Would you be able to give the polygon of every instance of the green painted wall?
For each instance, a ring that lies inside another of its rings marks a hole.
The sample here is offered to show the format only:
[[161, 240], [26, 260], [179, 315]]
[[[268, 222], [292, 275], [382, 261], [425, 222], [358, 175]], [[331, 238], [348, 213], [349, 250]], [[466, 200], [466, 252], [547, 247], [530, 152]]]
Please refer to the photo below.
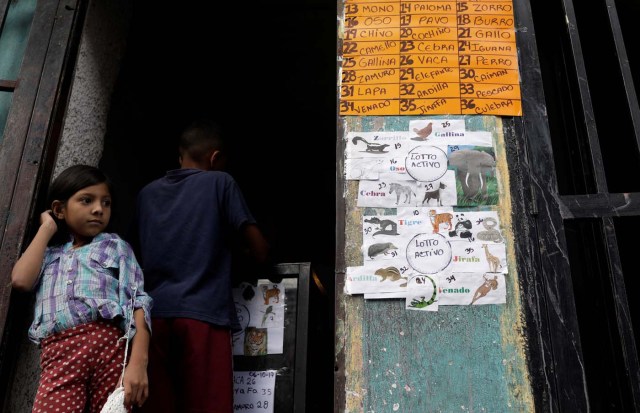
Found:
[[[4, 26], [0, 25], [0, 80], [17, 80], [20, 67], [26, 46], [29, 32], [36, 4], [36, 0], [10, 0]], [[2, 141], [2, 137], [7, 117], [12, 100], [12, 92], [0, 91], [0, 144]]]

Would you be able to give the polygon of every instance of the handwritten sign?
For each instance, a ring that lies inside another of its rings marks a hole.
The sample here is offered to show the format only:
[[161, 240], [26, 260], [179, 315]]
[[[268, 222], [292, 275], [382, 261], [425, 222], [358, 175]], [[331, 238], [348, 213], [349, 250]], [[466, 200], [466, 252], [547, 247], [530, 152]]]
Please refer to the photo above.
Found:
[[414, 236], [407, 246], [407, 251], [406, 256], [412, 268], [423, 274], [435, 274], [443, 270], [451, 263], [452, 257], [451, 245], [443, 235], [437, 234], [420, 233]]
[[442, 1], [424, 0], [375, 1], [370, 0], [346, 0], [344, 11], [344, 32], [342, 48], [341, 96], [340, 115], [411, 115], [464, 114], [521, 116], [521, 100], [512, 2], [508, 0], [446, 0]]
[[251, 412], [272, 413], [273, 411], [275, 388], [276, 370], [267, 370], [265, 371], [234, 371], [234, 412]]
[[422, 145], [414, 148], [410, 151], [405, 161], [405, 167], [408, 174], [417, 181], [434, 181], [441, 178], [447, 172], [448, 164], [446, 153], [440, 148], [434, 146]]

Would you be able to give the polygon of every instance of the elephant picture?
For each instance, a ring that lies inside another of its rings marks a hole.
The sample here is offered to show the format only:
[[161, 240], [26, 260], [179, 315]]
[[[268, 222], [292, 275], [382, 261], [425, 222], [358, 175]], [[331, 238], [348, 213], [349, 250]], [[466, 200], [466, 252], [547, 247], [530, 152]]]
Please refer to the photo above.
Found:
[[468, 200], [480, 195], [486, 200], [488, 196], [488, 192], [487, 177], [495, 177], [496, 161], [492, 155], [483, 151], [471, 149], [461, 149], [448, 155], [449, 169], [455, 170], [457, 180], [461, 183], [464, 198]]

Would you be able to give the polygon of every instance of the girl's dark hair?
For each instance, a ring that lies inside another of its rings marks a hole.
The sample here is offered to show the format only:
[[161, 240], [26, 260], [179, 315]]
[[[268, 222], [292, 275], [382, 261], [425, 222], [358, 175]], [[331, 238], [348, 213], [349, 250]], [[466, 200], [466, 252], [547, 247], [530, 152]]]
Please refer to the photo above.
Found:
[[[47, 207], [50, 208], [54, 200], [57, 200], [66, 203], [75, 193], [86, 187], [104, 183], [107, 185], [112, 199], [112, 206], [114, 203], [114, 187], [112, 182], [106, 174], [96, 167], [81, 164], [72, 166], [62, 171], [54, 180], [49, 187], [47, 199]], [[49, 245], [60, 245], [66, 243], [69, 239], [70, 234], [68, 229], [64, 220], [55, 219], [58, 229], [54, 236], [49, 243]], [[113, 219], [111, 219], [105, 231], [110, 233]]]

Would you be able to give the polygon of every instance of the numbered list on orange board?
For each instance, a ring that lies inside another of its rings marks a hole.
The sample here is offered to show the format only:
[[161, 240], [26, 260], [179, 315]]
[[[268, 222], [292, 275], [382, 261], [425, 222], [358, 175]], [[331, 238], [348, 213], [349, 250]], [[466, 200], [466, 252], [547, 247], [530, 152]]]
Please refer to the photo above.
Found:
[[457, 1], [406, 0], [398, 1], [346, 0], [344, 18], [343, 55], [340, 94], [340, 114], [361, 116], [378, 115], [417, 115], [462, 114], [521, 116], [521, 104], [512, 1], [477, 0]]

